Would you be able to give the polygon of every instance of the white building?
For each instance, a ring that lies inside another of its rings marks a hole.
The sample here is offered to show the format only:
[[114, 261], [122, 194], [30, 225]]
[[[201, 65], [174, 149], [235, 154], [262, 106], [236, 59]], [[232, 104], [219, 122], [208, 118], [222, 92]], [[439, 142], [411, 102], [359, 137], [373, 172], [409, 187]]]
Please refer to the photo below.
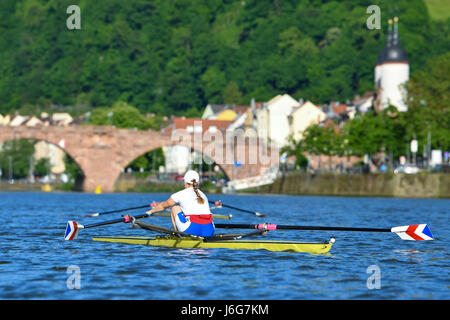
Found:
[[288, 118], [295, 108], [299, 108], [300, 103], [289, 95], [285, 94], [283, 95], [278, 95], [266, 103], [263, 108], [258, 109], [257, 114], [257, 126], [258, 136], [272, 142], [279, 148], [288, 144], [288, 140], [290, 133], [289, 119]]
[[71, 114], [65, 113], [56, 113], [52, 114], [51, 118], [54, 123], [59, 125], [66, 126], [70, 124], [73, 120], [72, 116], [69, 115]]
[[29, 118], [28, 116], [15, 115], [10, 121], [9, 124], [9, 126], [14, 127], [20, 126], [24, 124]]
[[55, 145], [44, 141], [38, 141], [34, 146], [34, 159], [37, 161], [42, 158], [48, 158], [50, 162], [50, 170], [49, 174], [61, 174], [65, 172], [65, 162], [64, 164], [65, 153], [62, 149]]
[[165, 172], [171, 173], [184, 174], [186, 170], [189, 166], [192, 155], [190, 154], [192, 153], [190, 149], [184, 146], [178, 145], [168, 146], [163, 148], [165, 159]]
[[394, 30], [392, 30], [392, 20], [389, 20], [389, 27], [386, 47], [381, 50], [378, 56], [374, 72], [375, 74], [374, 80], [375, 82], [375, 86], [379, 96], [378, 109], [382, 110], [389, 106], [389, 104], [394, 106], [400, 111], [407, 111], [408, 108], [405, 102], [406, 100], [406, 90], [402, 87], [409, 79], [409, 62], [407, 58], [406, 51], [399, 45], [398, 22], [398, 18], [394, 17]]
[[327, 117], [325, 113], [315, 105], [309, 101], [307, 101], [297, 108], [294, 108], [293, 112], [289, 116], [289, 120], [290, 134], [297, 142], [303, 138], [303, 133], [310, 125], [314, 124], [318, 124], [326, 119]]
[[39, 126], [43, 125], [43, 122], [38, 118], [34, 116], [33, 116], [25, 122], [24, 125], [28, 127], [32, 127]]

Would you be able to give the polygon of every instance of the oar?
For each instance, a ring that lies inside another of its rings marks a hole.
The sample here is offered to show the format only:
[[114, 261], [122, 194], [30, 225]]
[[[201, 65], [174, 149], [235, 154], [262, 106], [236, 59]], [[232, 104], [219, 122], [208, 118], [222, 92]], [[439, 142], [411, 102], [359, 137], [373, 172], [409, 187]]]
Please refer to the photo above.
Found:
[[[122, 222], [126, 223], [130, 222], [130, 216], [124, 216], [121, 218], [95, 223], [87, 225], [83, 225], [75, 221], [68, 221], [66, 228], [65, 235], [65, 240], [72, 240], [76, 239], [80, 230], [83, 229], [91, 228], [106, 225], [118, 223]], [[150, 215], [146, 214], [141, 214], [143, 215], [138, 215], [134, 216], [135, 219], [139, 219], [148, 217]]]
[[435, 240], [427, 224], [409, 225], [390, 228], [366, 228], [344, 227], [307, 226], [281, 225], [263, 223], [265, 224], [215, 224], [216, 229], [217, 228], [252, 229], [258, 229], [275, 230], [279, 229], [292, 230], [317, 230], [363, 232], [392, 232], [397, 234], [402, 240]]
[[261, 217], [268, 217], [266, 216], [268, 215], [264, 214], [254, 211], [252, 211], [235, 207], [228, 205], [222, 204], [221, 201], [209, 201], [209, 203], [217, 205], [219, 207], [224, 207], [232, 209], [239, 211], [248, 213], [253, 214], [256, 216]]
[[[68, 221], [66, 228], [65, 235], [65, 240], [72, 240], [76, 239], [80, 230], [94, 227], [112, 224], [123, 222], [126, 223], [130, 222], [130, 216], [124, 216], [121, 218], [115, 219], [102, 222], [95, 223], [87, 225], [83, 225], [75, 221]], [[227, 216], [221, 215], [213, 215], [213, 218], [220, 219], [230, 219], [231, 215]], [[134, 216], [135, 219], [139, 219], [149, 217], [149, 214], [138, 215]], [[162, 213], [156, 213], [152, 215], [156, 216]], [[127, 209], [130, 210], [132, 209]]]
[[98, 213], [99, 212], [85, 215], [84, 217], [94, 217], [98, 216], [103, 215], [114, 213], [118, 213], [126, 211], [128, 211], [145, 208], [152, 207], [153, 204], [148, 204], [141, 206], [128, 208], [120, 209], [109, 211], [102, 212]]
[[[146, 205], [128, 208], [114, 210], [102, 212], [99, 213], [99, 212], [88, 214], [87, 214], [83, 217], [95, 217], [99, 216], [104, 215], [115, 213], [119, 213], [121, 212], [134, 210], [146, 208], [150, 207], [152, 208], [156, 206], [157, 204], [158, 203], [154, 202], [153, 203]], [[221, 206], [215, 206], [217, 207], [212, 207], [209, 209], [214, 209], [219, 207]], [[231, 215], [228, 216], [231, 217]]]

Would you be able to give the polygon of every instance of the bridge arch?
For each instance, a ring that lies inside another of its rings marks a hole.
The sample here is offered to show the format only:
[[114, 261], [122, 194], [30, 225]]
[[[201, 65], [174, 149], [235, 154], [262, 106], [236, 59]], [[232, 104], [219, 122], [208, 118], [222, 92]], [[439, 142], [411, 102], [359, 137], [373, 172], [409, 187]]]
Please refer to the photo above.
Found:
[[85, 175], [83, 168], [77, 161], [74, 156], [74, 151], [64, 146], [64, 138], [58, 141], [54, 139], [50, 136], [39, 134], [32, 134], [34, 135], [26, 134], [22, 134], [15, 132], [14, 134], [8, 135], [0, 134], [0, 143], [16, 140], [23, 139], [35, 141], [36, 143], [41, 141], [54, 146], [63, 152], [71, 158], [75, 163], [81, 171], [83, 175], [83, 180]]
[[[260, 175], [271, 166], [278, 162], [278, 153], [271, 151], [269, 163], [245, 163], [237, 170], [233, 162], [225, 161], [224, 155], [227, 155], [227, 143], [218, 141], [213, 155], [208, 148], [213, 144], [209, 141], [201, 141], [197, 144], [188, 139], [180, 141], [174, 138], [171, 134], [149, 130], [143, 131], [120, 129], [110, 126], [73, 126], [61, 127], [57, 126], [41, 127], [0, 127], [0, 142], [16, 139], [24, 139], [42, 140], [60, 147], [78, 164], [85, 176], [83, 187], [83, 191], [94, 191], [98, 185], [106, 192], [114, 192], [114, 184], [122, 171], [129, 163], [141, 155], [151, 150], [171, 145], [183, 145], [191, 148], [212, 158], [223, 170], [228, 177], [232, 180], [251, 177]], [[234, 147], [234, 153], [240, 153], [238, 149], [246, 146]], [[248, 150], [243, 150], [247, 157], [252, 152]]]
[[[204, 164], [208, 165], [210, 164], [218, 167], [220, 171], [224, 174], [227, 180], [231, 179], [227, 174], [222, 166], [222, 164], [218, 163], [212, 158], [206, 154], [202, 153], [202, 150], [198, 150], [184, 145], [178, 144], [174, 144], [176, 145], [162, 146], [162, 147], [145, 151], [137, 157], [132, 160], [124, 166], [124, 168], [129, 167], [131, 163], [132, 163], [137, 159], [150, 153], [153, 151], [166, 149], [165, 158], [170, 157], [167, 153], [167, 147], [182, 147], [185, 153], [186, 157], [190, 157], [193, 152], [195, 152], [201, 156], [201, 160], [198, 156], [193, 162], [186, 161], [186, 166], [183, 171], [188, 169], [190, 167], [200, 165], [204, 165]], [[176, 149], [175, 150], [171, 150], [171, 152], [179, 152], [182, 150]], [[171, 171], [168, 173], [172, 173], [176, 171]], [[200, 164], [199, 161], [204, 160]], [[153, 168], [155, 171], [158, 168]], [[178, 174], [182, 172], [177, 171]], [[213, 167], [210, 168], [213, 170]], [[167, 160], [165, 163], [167, 164]]]

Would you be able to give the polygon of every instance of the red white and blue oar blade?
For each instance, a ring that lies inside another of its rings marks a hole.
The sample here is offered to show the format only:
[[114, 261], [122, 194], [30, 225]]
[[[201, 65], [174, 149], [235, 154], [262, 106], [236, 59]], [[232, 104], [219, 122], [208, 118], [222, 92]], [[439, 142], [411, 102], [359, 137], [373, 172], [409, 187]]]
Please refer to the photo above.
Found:
[[66, 228], [64, 240], [72, 240], [76, 239], [81, 228], [82, 230], [83, 226], [75, 221], [68, 221]]
[[427, 224], [417, 224], [419, 225], [414, 225], [394, 227], [390, 231], [393, 232], [397, 234], [401, 239], [406, 240], [420, 241], [425, 240], [434, 240], [434, 238]]

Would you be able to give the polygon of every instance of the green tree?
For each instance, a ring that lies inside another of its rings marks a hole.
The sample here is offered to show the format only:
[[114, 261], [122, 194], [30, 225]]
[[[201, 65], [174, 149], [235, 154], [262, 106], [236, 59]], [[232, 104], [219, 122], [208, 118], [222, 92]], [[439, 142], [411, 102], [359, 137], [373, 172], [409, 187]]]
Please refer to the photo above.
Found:
[[218, 69], [218, 68], [213, 66], [208, 68], [204, 74], [202, 75], [201, 80], [203, 85], [203, 89], [205, 93], [205, 97], [209, 103], [213, 103], [218, 104], [223, 102], [221, 93], [227, 83], [226, 81], [225, 74]]
[[289, 139], [290, 143], [286, 146], [285, 146], [280, 150], [280, 154], [286, 153], [288, 157], [289, 156], [295, 156], [295, 169], [306, 169], [308, 165], [308, 160], [305, 155], [307, 151], [302, 140], [295, 141], [291, 136]]
[[[320, 104], [333, 100], [344, 101], [373, 88], [373, 68], [379, 51], [386, 43], [387, 17], [395, 14], [399, 16], [400, 41], [407, 51], [411, 66], [411, 76], [424, 69], [426, 61], [449, 51], [450, 20], [435, 21], [430, 18], [423, 0], [382, 1], [378, 3], [383, 14], [382, 30], [368, 30], [365, 26], [367, 1], [260, 1], [254, 0], [206, 1], [165, 1], [119, 0], [97, 1], [81, 0], [77, 2], [82, 12], [82, 31], [65, 31], [66, 15], [60, 10], [73, 3], [68, 0], [1, 0], [0, 5], [0, 102], [0, 113], [10, 113], [27, 104], [40, 106], [43, 110], [53, 105], [97, 108], [103, 106], [111, 106], [117, 101], [123, 101], [144, 113], [157, 113], [162, 115], [181, 114], [192, 108], [204, 107], [207, 103], [223, 101], [223, 90], [231, 81], [239, 85], [234, 101], [241, 100], [247, 103], [252, 97], [259, 101], [265, 101], [282, 92]], [[445, 12], [446, 7], [438, 3], [433, 5], [433, 12]]]
[[12, 178], [18, 179], [25, 178], [29, 175], [30, 167], [30, 162], [32, 159], [34, 151], [34, 147], [35, 141], [27, 139], [18, 139], [4, 142], [0, 154], [0, 167], [3, 173], [3, 176], [9, 178], [10, 169], [12, 172]]
[[35, 163], [34, 168], [34, 175], [39, 177], [43, 177], [49, 174], [50, 172], [51, 165], [50, 164], [50, 159], [48, 158], [41, 158]]
[[371, 156], [379, 152], [384, 152], [387, 156], [392, 154], [395, 158], [405, 154], [405, 145], [408, 141], [405, 136], [406, 132], [405, 122], [403, 118], [405, 114], [400, 114], [395, 107], [391, 106], [378, 114], [371, 112], [356, 117], [352, 120], [347, 122], [343, 128], [345, 139], [348, 143], [346, 146], [346, 153], [359, 156], [367, 155]]
[[222, 98], [224, 103], [227, 104], [234, 104], [238, 105], [240, 104], [242, 100], [241, 93], [238, 86], [235, 82], [232, 81], [231, 80], [223, 90], [222, 93]]
[[78, 190], [82, 190], [82, 184], [85, 178], [84, 174], [78, 165], [70, 155], [66, 154], [65, 153], [64, 160], [65, 170], [65, 174], [67, 174], [69, 181], [65, 184], [62, 187], [63, 190], [70, 190], [74, 191]]
[[142, 169], [145, 171], [158, 171], [159, 166], [165, 166], [165, 157], [162, 148], [158, 148], [138, 157], [134, 160], [126, 167], [126, 172], [130, 167], [133, 171], [138, 172]]
[[90, 116], [88, 124], [93, 125], [112, 125], [118, 128], [135, 128], [141, 130], [146, 130], [150, 129], [159, 130], [164, 123], [163, 119], [159, 116], [155, 116], [147, 118], [142, 115], [135, 107], [131, 106], [124, 102], [117, 102], [110, 108], [105, 108], [107, 107], [93, 109]]
[[305, 130], [303, 139], [304, 149], [312, 154], [319, 155], [325, 155], [329, 157], [329, 169], [331, 170], [332, 161], [331, 163], [331, 157], [336, 156], [342, 156], [344, 152], [344, 139], [341, 134], [340, 134], [335, 131], [335, 127], [331, 125], [322, 127], [316, 124], [310, 126]]
[[406, 85], [407, 93], [407, 102], [409, 110], [403, 116], [406, 127], [406, 134], [409, 139], [416, 135], [421, 145], [426, 145], [428, 133], [430, 131], [432, 148], [446, 150], [450, 150], [450, 80], [449, 76], [450, 72], [450, 53], [447, 53], [429, 61], [425, 70], [417, 72]]

